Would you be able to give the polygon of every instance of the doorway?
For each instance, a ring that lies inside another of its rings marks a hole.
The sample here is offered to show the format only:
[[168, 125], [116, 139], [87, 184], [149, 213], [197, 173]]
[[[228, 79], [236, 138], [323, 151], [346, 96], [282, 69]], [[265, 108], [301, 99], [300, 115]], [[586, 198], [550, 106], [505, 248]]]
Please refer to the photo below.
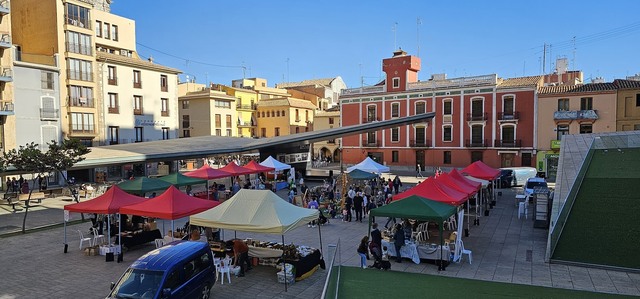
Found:
[[422, 170], [424, 171], [426, 169], [425, 162], [425, 151], [423, 150], [416, 150], [415, 152], [416, 170], [418, 164], [420, 165]]
[[376, 162], [380, 164], [384, 165], [383, 154], [384, 153], [376, 152], [368, 152], [368, 156]]
[[511, 153], [502, 153], [501, 156], [501, 167], [513, 167], [514, 165], [514, 161], [515, 155]]

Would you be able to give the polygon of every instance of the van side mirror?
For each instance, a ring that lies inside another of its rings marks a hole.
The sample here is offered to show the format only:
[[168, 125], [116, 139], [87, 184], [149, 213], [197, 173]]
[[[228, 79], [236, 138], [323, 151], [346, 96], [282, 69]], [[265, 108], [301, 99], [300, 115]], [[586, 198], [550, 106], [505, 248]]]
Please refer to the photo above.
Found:
[[112, 282], [110, 284], [110, 289], [113, 290], [115, 286], [115, 284], [116, 283]]
[[162, 298], [169, 298], [171, 294], [171, 290], [170, 288], [166, 288], [162, 290]]

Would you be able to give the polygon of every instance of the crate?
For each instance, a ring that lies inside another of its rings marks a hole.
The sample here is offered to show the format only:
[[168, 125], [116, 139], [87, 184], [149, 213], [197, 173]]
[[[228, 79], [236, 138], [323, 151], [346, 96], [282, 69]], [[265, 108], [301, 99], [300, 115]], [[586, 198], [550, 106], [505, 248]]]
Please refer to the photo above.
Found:
[[[288, 284], [294, 284], [295, 282], [295, 273], [291, 272], [293, 273], [287, 273], [286, 278], [287, 285]], [[281, 271], [277, 273], [278, 281], [280, 283], [285, 283], [285, 276], [283, 271]]]

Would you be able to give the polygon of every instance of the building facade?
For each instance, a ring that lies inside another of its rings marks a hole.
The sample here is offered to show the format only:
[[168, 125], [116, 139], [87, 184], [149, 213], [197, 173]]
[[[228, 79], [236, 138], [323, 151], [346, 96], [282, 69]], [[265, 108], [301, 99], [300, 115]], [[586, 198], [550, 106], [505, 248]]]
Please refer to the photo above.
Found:
[[[295, 90], [315, 95], [320, 98], [320, 99], [316, 105], [319, 109], [323, 111], [338, 105], [341, 91], [347, 88], [346, 84], [340, 76], [336, 76], [338, 77], [330, 78], [304, 80], [300, 82], [292, 82], [275, 84], [277, 88], [283, 88], [289, 90], [290, 92]], [[297, 97], [294, 93], [295, 98]]]
[[[313, 155], [314, 159], [321, 161], [339, 162], [340, 158], [341, 138], [331, 140], [316, 142], [313, 143]], [[313, 124], [314, 130], [318, 131], [323, 130], [337, 128], [341, 126], [340, 121], [340, 115], [339, 106], [336, 106], [325, 111], [320, 111], [315, 114]]]
[[259, 137], [272, 137], [299, 133], [313, 131], [313, 124], [316, 107], [311, 102], [304, 100], [289, 97], [283, 98], [264, 99], [259, 101], [257, 106], [256, 117], [258, 123]]
[[179, 99], [179, 119], [181, 120], [179, 125], [180, 137], [211, 136], [238, 136], [236, 104], [236, 97], [227, 95], [227, 93], [201, 84], [188, 83], [181, 88]]
[[[617, 96], [616, 115], [616, 131], [623, 131], [640, 130], [640, 80], [614, 80], [614, 84], [618, 90]], [[639, 78], [640, 76], [635, 75]]]
[[254, 91], [249, 89], [237, 88], [221, 85], [216, 85], [214, 87], [226, 92], [228, 95], [236, 97], [237, 128], [237, 136], [242, 137], [257, 137], [257, 122], [255, 114], [257, 107], [257, 93]]
[[14, 114], [13, 73], [12, 67], [13, 59], [12, 42], [11, 9], [10, 0], [0, 1], [0, 148], [4, 151], [15, 148], [18, 144], [16, 140], [16, 126]]

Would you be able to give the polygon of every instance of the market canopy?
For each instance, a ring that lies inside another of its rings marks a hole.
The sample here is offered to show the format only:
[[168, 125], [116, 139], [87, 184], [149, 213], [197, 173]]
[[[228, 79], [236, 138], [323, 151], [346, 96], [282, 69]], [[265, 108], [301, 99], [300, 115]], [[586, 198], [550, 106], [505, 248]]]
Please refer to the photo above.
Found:
[[389, 172], [389, 167], [379, 164], [369, 157], [367, 157], [361, 162], [353, 166], [347, 168], [347, 172], [350, 172], [354, 170], [354, 169], [358, 169], [363, 171], [377, 173]]
[[479, 182], [471, 180], [470, 179], [466, 177], [461, 175], [456, 169], [452, 169], [449, 173], [449, 174], [453, 179], [462, 184], [464, 184], [472, 187], [476, 189], [480, 189], [483, 185]]
[[170, 188], [158, 196], [136, 204], [120, 207], [120, 214], [129, 214], [171, 220], [177, 219], [192, 215], [212, 208], [218, 205], [219, 202], [192, 197], [180, 191], [176, 187], [172, 186]]
[[387, 205], [370, 210], [371, 216], [383, 216], [408, 219], [425, 220], [441, 223], [448, 219], [452, 215], [456, 213], [456, 207], [415, 195], [410, 196], [403, 199], [404, 200], [395, 201]]
[[233, 175], [219, 169], [216, 169], [212, 168], [207, 164], [206, 164], [204, 165], [198, 169], [193, 171], [187, 172], [184, 175], [188, 177], [204, 179], [208, 180], [229, 177]]
[[487, 165], [481, 161], [476, 161], [460, 171], [463, 175], [467, 175], [485, 180], [493, 180], [500, 176], [500, 170], [492, 168]]
[[141, 194], [153, 191], [164, 190], [173, 185], [165, 181], [159, 179], [146, 177], [140, 177], [135, 179], [122, 182], [116, 185], [121, 189], [130, 193], [139, 193]]
[[207, 181], [203, 179], [189, 177], [182, 174], [178, 172], [171, 174], [160, 177], [157, 179], [165, 181], [177, 187], [189, 185], [194, 185], [203, 184], [207, 183]]
[[241, 166], [239, 166], [234, 162], [232, 161], [225, 166], [219, 169], [221, 171], [227, 172], [228, 173], [232, 176], [236, 176], [250, 174], [260, 172], [255, 170], [246, 168]]
[[463, 193], [468, 194], [466, 195], [471, 196], [476, 193], [477, 193], [478, 189], [465, 184], [460, 183], [454, 179], [448, 174], [446, 173], [442, 173], [435, 178], [437, 182], [452, 188]]
[[255, 171], [255, 173], [264, 172], [271, 172], [275, 171], [275, 168], [273, 167], [269, 167], [261, 165], [254, 160], [251, 160], [250, 162], [243, 166], [244, 167], [248, 169], [251, 169]]
[[263, 166], [273, 168], [277, 171], [281, 171], [290, 169], [291, 167], [290, 165], [283, 163], [277, 160], [270, 156], [260, 163], [259, 164]]
[[445, 185], [438, 183], [433, 177], [429, 177], [424, 181], [408, 190], [393, 196], [394, 201], [402, 199], [410, 196], [415, 195], [437, 201], [456, 206], [465, 202], [468, 198], [467, 194], [463, 193]]
[[369, 172], [360, 170], [361, 169], [355, 169], [349, 172], [348, 173], [349, 177], [350, 177], [355, 180], [365, 180], [372, 179], [378, 177], [378, 175], [374, 173]]
[[130, 194], [124, 191], [117, 186], [112, 186], [103, 194], [90, 200], [78, 203], [70, 204], [64, 206], [64, 210], [80, 213], [114, 214], [119, 212], [119, 209], [123, 206], [135, 204], [146, 201], [146, 198], [141, 197]]
[[306, 209], [288, 203], [270, 190], [258, 190], [242, 189], [235, 195], [215, 208], [190, 216], [190, 225], [211, 227], [250, 232], [280, 234], [284, 234], [300, 226], [305, 225], [309, 222], [318, 219], [319, 211], [315, 209]]

